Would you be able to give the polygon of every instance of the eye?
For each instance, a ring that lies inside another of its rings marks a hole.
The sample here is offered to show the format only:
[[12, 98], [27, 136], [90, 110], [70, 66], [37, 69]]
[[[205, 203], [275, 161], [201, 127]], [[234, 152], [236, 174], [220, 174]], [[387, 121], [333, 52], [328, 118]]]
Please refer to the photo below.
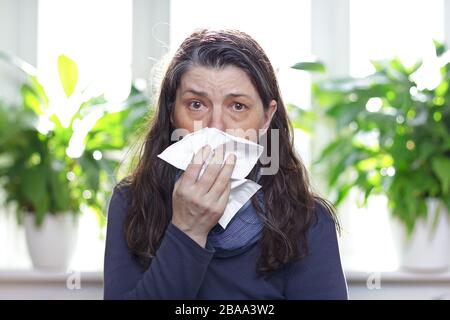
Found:
[[189, 101], [188, 106], [189, 108], [195, 111], [197, 111], [201, 110], [201, 109], [203, 105], [200, 101], [195, 100], [190, 102]]
[[237, 102], [233, 104], [232, 107], [235, 111], [240, 112], [241, 112], [248, 108], [246, 105], [245, 105]]

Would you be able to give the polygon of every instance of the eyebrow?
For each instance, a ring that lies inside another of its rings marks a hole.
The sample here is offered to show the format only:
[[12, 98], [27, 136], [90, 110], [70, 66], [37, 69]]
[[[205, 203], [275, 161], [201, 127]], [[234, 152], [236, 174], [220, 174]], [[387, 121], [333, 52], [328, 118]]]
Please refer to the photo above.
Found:
[[[197, 95], [205, 97], [208, 97], [208, 95], [206, 92], [202, 91], [197, 91], [193, 89], [188, 89], [184, 91], [183, 90], [182, 95], [183, 95], [187, 93], [191, 93]], [[226, 98], [233, 97], [245, 97], [251, 99], [252, 99], [249, 95], [242, 93], [230, 93], [225, 96]]]

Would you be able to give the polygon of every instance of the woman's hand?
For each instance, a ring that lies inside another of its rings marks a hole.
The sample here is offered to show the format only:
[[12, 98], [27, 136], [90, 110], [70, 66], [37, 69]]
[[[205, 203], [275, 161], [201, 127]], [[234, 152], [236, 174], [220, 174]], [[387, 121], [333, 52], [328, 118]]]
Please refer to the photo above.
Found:
[[188, 167], [175, 184], [172, 199], [172, 206], [173, 210], [172, 223], [184, 232], [201, 246], [205, 247], [207, 236], [210, 230], [216, 225], [223, 214], [229, 198], [231, 184], [230, 180], [235, 164], [236, 159], [234, 154], [228, 156], [222, 168], [224, 153], [223, 144], [215, 150], [214, 155], [205, 170], [202, 176], [198, 179], [201, 170], [204, 163], [208, 157], [211, 150], [211, 146], [205, 146], [196, 153]]

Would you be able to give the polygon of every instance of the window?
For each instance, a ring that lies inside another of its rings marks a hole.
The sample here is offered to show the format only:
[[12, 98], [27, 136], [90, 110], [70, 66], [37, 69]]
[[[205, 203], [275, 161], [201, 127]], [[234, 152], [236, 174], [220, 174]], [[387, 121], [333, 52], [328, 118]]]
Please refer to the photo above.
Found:
[[[67, 116], [67, 110], [59, 104], [58, 99], [62, 98], [63, 91], [59, 86], [57, 67], [57, 56], [65, 53], [77, 63], [79, 70], [79, 81], [77, 85], [77, 90], [87, 89], [86, 94], [93, 94], [105, 92], [110, 100], [127, 98], [131, 78], [132, 26], [132, 0], [99, 0], [95, 1], [81, 0], [62, 0], [58, 1], [40, 0], [38, 4], [38, 32], [37, 65], [40, 78], [52, 100], [57, 102], [53, 107], [59, 108], [61, 117]], [[101, 270], [103, 265], [104, 240], [100, 239], [99, 228], [94, 214], [84, 214], [81, 219], [78, 246], [71, 268], [78, 270]], [[0, 232], [8, 241], [1, 241], [9, 245], [1, 248], [1, 267], [12, 268], [28, 267], [30, 263], [26, 250], [25, 239], [22, 228], [17, 228], [14, 213], [10, 215], [1, 217], [5, 232]]]
[[[107, 91], [110, 97], [120, 100], [127, 92], [131, 77], [133, 0], [62, 0], [58, 1], [38, 0], [38, 34], [37, 65], [42, 79], [52, 97], [57, 101], [63, 92], [58, 88], [56, 62], [57, 56], [63, 53], [74, 59], [79, 67], [79, 89], [89, 87], [92, 93]], [[170, 0], [170, 48], [173, 52], [185, 37], [196, 28], [204, 27], [219, 28], [235, 28], [246, 32], [256, 39], [266, 52], [276, 71], [284, 101], [306, 109], [310, 108], [310, 78], [308, 74], [290, 68], [294, 63], [311, 59], [311, 0], [288, 1], [250, 0], [244, 1]], [[394, 1], [348, 0], [350, 9], [349, 22], [343, 12], [336, 12], [336, 23], [344, 19], [349, 23], [350, 57], [337, 55], [336, 59], [350, 59], [349, 70], [351, 76], [364, 76], [373, 71], [369, 60], [391, 57], [397, 54], [407, 65], [428, 53], [432, 39], [444, 40], [444, 0], [400, 0]], [[369, 201], [368, 209], [359, 209], [349, 201], [341, 210], [341, 218], [344, 229], [342, 241], [343, 262], [347, 269], [372, 269], [385, 270], [394, 269], [398, 266], [389, 225], [389, 217], [385, 197], [375, 197]], [[29, 262], [22, 230], [15, 227], [15, 218], [12, 211], [10, 215], [0, 215], [0, 267], [28, 267]], [[98, 228], [93, 215], [85, 215], [80, 224], [79, 246], [72, 268], [79, 270], [90, 269], [102, 269], [104, 241], [98, 238]], [[299, 152], [306, 164], [310, 163], [310, 137], [297, 130], [295, 140]], [[152, 38], [153, 30], [149, 29], [148, 34], [153, 46], [166, 46], [166, 39]], [[325, 23], [322, 31], [330, 36], [315, 40], [326, 44], [333, 36], [333, 29], [329, 32]], [[315, 9], [318, 16], [330, 13], [319, 9], [320, 5]], [[320, 1], [322, 6], [330, 5], [325, 1]], [[164, 24], [157, 24], [156, 28], [164, 28]]]
[[[79, 65], [79, 82], [76, 88], [80, 90], [86, 88], [92, 94], [105, 92], [110, 100], [121, 100], [127, 97], [131, 78], [132, 30], [132, 0], [99, 0], [95, 1], [83, 0], [68, 0], [58, 1], [40, 0], [38, 11], [38, 69], [49, 89], [57, 89], [49, 92], [56, 100], [63, 91], [55, 85], [59, 83], [56, 66], [57, 56], [63, 53], [69, 56]], [[80, 223], [78, 246], [73, 262], [72, 268], [79, 270], [97, 270], [102, 269], [103, 263], [104, 241], [99, 238], [99, 230], [94, 214], [83, 214]]]
[[[391, 1], [385, 0], [374, 1], [366, 0], [350, 0], [350, 76], [361, 77], [367, 75], [374, 71], [369, 61], [398, 56], [405, 64], [410, 65], [419, 59], [427, 56], [430, 49], [433, 50], [432, 38], [443, 42], [444, 38], [444, 1], [406, 0]], [[391, 230], [386, 198], [382, 196], [376, 196], [369, 200], [368, 209], [357, 208], [354, 201], [348, 201], [345, 207], [340, 210], [344, 229], [342, 241], [343, 262], [347, 269], [376, 270], [394, 270], [398, 268], [398, 261]], [[357, 195], [352, 195], [350, 199], [356, 199]]]
[[373, 71], [370, 60], [388, 58], [397, 55], [407, 64], [412, 64], [419, 58], [427, 54], [426, 50], [432, 45], [432, 39], [444, 41], [444, 0], [427, 1], [423, 0], [399, 0], [395, 1], [381, 0], [377, 1], [363, 0], [350, 0], [350, 71], [352, 76], [363, 76]]

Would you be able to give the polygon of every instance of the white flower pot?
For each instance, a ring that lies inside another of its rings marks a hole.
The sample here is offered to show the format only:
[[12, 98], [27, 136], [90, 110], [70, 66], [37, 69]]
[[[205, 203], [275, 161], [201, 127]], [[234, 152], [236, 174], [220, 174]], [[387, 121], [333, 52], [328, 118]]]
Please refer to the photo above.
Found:
[[24, 224], [27, 244], [29, 253], [34, 267], [38, 269], [44, 269], [66, 271], [70, 264], [72, 258], [75, 251], [78, 237], [78, 216], [71, 213], [63, 213], [55, 215], [51, 214], [47, 214], [44, 218], [42, 225], [36, 227], [34, 214], [26, 213], [24, 216]]
[[421, 219], [416, 222], [413, 232], [410, 238], [407, 237], [405, 226], [398, 220], [393, 220], [393, 233], [397, 246], [401, 268], [413, 271], [422, 272], [438, 272], [447, 270], [450, 262], [450, 230], [448, 213], [442, 202], [438, 199], [431, 198], [426, 200], [428, 211], [426, 219]]

